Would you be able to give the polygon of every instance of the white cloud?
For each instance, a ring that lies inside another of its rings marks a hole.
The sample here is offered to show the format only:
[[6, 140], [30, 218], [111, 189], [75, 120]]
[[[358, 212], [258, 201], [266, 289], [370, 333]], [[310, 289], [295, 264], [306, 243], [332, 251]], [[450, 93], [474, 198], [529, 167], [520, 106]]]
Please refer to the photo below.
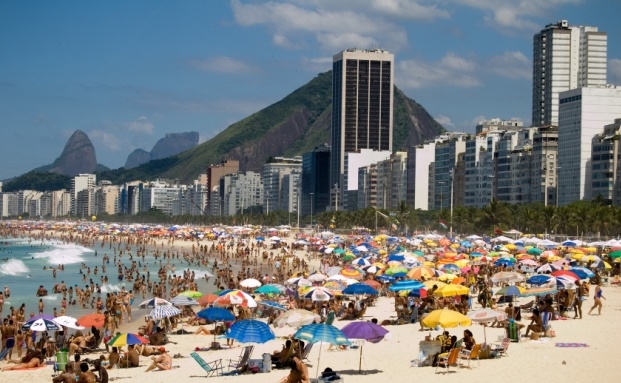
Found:
[[323, 72], [332, 69], [332, 61], [333, 61], [332, 57], [324, 57], [308, 58], [304, 57], [301, 63], [304, 68], [309, 71], [315, 73], [319, 72]]
[[475, 87], [481, 85], [481, 83], [474, 73], [477, 66], [476, 61], [458, 56], [449, 51], [439, 62], [427, 62], [420, 60], [405, 60], [400, 62], [397, 67], [398, 84], [407, 88], [422, 88], [442, 85], [460, 87]]
[[451, 120], [448, 116], [440, 115], [437, 116], [433, 118], [446, 129], [449, 130], [454, 130], [455, 126]]
[[218, 56], [202, 59], [194, 59], [188, 61], [189, 65], [197, 69], [209, 72], [222, 73], [237, 74], [241, 73], [241, 74], [257, 72], [255, 68], [239, 60], [225, 56]]
[[127, 129], [131, 132], [144, 134], [151, 135], [153, 134], [154, 127], [153, 123], [149, 121], [147, 117], [142, 116], [137, 119], [127, 124]]
[[122, 146], [122, 140], [117, 137], [113, 134], [105, 131], [99, 130], [93, 130], [88, 133], [89, 138], [96, 144], [100, 145], [110, 150], [115, 151], [119, 151]]
[[379, 3], [371, 0], [359, 1], [333, 1], [317, 0], [310, 2], [292, 2], [272, 1], [260, 3], [243, 3], [239, 0], [232, 0], [231, 5], [236, 22], [243, 26], [264, 25], [272, 32], [274, 44], [288, 48], [297, 48], [310, 36], [320, 43], [322, 49], [332, 51], [355, 47], [363, 48], [384, 47], [395, 51], [407, 44], [407, 37], [403, 28], [386, 17], [409, 4], [410, 18], [414, 17], [418, 8], [421, 17], [442, 16], [442, 12], [435, 7], [413, 7], [414, 3], [395, 0], [392, 7], [384, 7], [382, 11], [378, 11]]
[[610, 59], [608, 62], [608, 66], [607, 70], [608, 74], [608, 83], [619, 85], [621, 85], [621, 59]]
[[532, 62], [522, 53], [518, 51], [508, 51], [501, 55], [492, 57], [483, 64], [486, 68], [499, 75], [505, 77], [512, 79], [532, 79]]
[[565, 6], [582, 2], [582, 0], [514, 0], [510, 1], [488, 0], [453, 0], [463, 5], [481, 10], [485, 12], [484, 20], [489, 25], [493, 27], [498, 27], [499, 33], [511, 33], [513, 29], [537, 30], [541, 28], [540, 22], [535, 22], [530, 19], [544, 17], [556, 9], [561, 8]]
[[423, 1], [399, 0], [371, 0], [371, 6], [374, 11], [401, 18], [413, 20], [431, 20], [441, 18], [447, 18], [451, 16], [448, 11], [441, 9], [436, 5], [422, 5]]

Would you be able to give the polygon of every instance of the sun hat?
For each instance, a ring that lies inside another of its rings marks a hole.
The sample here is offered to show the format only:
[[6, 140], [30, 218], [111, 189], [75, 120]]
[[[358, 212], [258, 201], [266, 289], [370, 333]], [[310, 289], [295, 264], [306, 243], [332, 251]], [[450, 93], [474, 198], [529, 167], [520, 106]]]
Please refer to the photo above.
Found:
[[162, 346], [158, 348], [158, 351], [162, 353], [165, 352], [166, 352], [166, 351], [165, 347]]

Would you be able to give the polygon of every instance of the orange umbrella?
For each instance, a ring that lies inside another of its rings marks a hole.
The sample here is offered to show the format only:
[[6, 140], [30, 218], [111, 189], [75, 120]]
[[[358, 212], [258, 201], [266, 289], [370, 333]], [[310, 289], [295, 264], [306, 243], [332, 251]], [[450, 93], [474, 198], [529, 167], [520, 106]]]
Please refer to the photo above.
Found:
[[460, 284], [466, 281], [466, 279], [462, 277], [458, 277], [454, 278], [451, 282], [451, 284]]
[[81, 317], [76, 321], [76, 325], [77, 324], [84, 327], [90, 327], [95, 326], [93, 327], [99, 328], [103, 327], [105, 323], [105, 316], [102, 314], [88, 314], [86, 315]]
[[428, 267], [424, 266], [421, 266], [413, 268], [407, 273], [407, 277], [411, 278], [412, 279], [420, 280], [424, 278], [429, 279], [435, 276], [435, 274], [434, 270]]
[[214, 302], [218, 297], [218, 295], [214, 294], [205, 294], [207, 295], [203, 295], [198, 301], [199, 305], [200, 305], [203, 307], [205, 307]]
[[361, 283], [367, 284], [373, 288], [378, 289], [381, 287], [381, 283], [378, 282], [374, 280], [366, 280]]

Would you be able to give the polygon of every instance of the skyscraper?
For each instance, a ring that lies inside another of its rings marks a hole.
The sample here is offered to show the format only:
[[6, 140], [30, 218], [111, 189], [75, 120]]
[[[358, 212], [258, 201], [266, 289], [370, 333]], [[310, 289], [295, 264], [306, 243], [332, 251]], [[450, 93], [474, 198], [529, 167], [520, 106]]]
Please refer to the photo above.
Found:
[[586, 26], [569, 26], [567, 19], [548, 25], [533, 37], [533, 49], [532, 126], [558, 125], [559, 92], [582, 87], [606, 85], [607, 37], [606, 32], [598, 32], [598, 27]]
[[381, 151], [392, 151], [393, 131], [393, 113], [394, 55], [382, 49], [371, 50], [349, 49], [336, 54], [333, 58], [333, 97], [332, 120], [332, 153], [330, 161], [330, 177], [331, 187], [337, 186], [339, 194], [343, 195], [343, 182], [345, 167], [345, 153], [352, 152], [357, 152], [363, 149], [371, 149]]

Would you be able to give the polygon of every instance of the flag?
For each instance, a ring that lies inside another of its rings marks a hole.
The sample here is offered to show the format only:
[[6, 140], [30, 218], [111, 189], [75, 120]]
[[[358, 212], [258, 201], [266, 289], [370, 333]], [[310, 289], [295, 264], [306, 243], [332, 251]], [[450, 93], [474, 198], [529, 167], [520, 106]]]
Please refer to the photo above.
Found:
[[442, 228], [446, 230], [447, 228], [448, 230], [448, 227], [444, 220], [440, 219], [439, 223]]

